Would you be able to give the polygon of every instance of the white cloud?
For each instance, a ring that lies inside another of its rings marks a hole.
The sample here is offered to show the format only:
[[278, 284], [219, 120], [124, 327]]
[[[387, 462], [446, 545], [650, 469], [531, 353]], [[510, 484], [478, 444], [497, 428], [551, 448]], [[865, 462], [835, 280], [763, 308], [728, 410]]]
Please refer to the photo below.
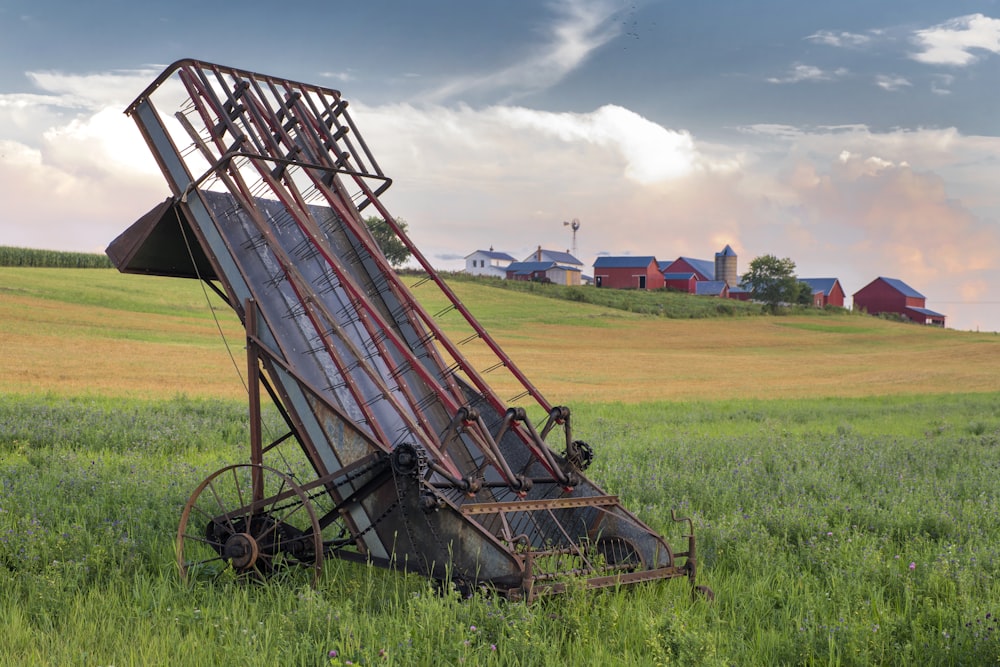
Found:
[[921, 50], [911, 55], [913, 59], [927, 64], [957, 66], [969, 65], [977, 60], [977, 55], [972, 51], [977, 50], [1000, 54], [1000, 20], [977, 13], [952, 19], [945, 23], [915, 32], [913, 40]]
[[159, 69], [142, 69], [138, 70], [122, 70], [86, 75], [68, 74], [56, 71], [27, 72], [27, 77], [38, 88], [48, 93], [45, 97], [49, 104], [74, 108], [97, 110], [109, 106], [113, 106], [122, 109], [137, 96], [152, 80], [159, 73]]
[[888, 91], [898, 91], [906, 87], [912, 86], [912, 83], [906, 78], [897, 76], [877, 75], [875, 79], [876, 85], [881, 88]]
[[458, 95], [486, 91], [510, 90], [508, 100], [552, 86], [578, 67], [596, 50], [621, 33], [620, 25], [610, 20], [615, 14], [616, 6], [608, 0], [561, 0], [551, 4], [559, 19], [547, 30], [547, 37], [534, 52], [522, 54], [514, 64], [495, 72], [458, 79], [426, 95], [426, 99], [436, 102], [453, 99]]
[[824, 70], [818, 67], [810, 65], [798, 64], [793, 66], [788, 74], [783, 77], [772, 77], [767, 79], [767, 82], [774, 84], [791, 84], [803, 82], [816, 82], [829, 81], [845, 77], [849, 72], [846, 68], [838, 68], [834, 70]]
[[871, 36], [856, 33], [844, 32], [836, 32], [823, 30], [808, 36], [804, 39], [816, 43], [840, 48], [853, 47], [859, 47], [868, 44], [871, 40]]
[[556, 114], [521, 108], [503, 108], [498, 110], [500, 116], [515, 132], [530, 128], [568, 143], [580, 141], [610, 149], [619, 154], [625, 161], [624, 176], [643, 184], [683, 177], [702, 166], [702, 160], [697, 151], [692, 137], [688, 133], [669, 130], [619, 106], [607, 105], [589, 114]]
[[324, 78], [333, 79], [340, 82], [349, 82], [355, 80], [356, 77], [349, 71], [334, 72], [332, 71], [319, 72], [319, 76]]

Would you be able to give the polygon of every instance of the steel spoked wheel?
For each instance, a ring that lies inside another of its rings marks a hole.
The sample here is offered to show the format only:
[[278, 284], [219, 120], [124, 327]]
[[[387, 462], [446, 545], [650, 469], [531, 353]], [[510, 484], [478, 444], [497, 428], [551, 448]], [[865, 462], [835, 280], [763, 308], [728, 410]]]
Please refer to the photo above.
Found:
[[312, 569], [312, 585], [316, 586], [322, 568], [323, 552], [322, 534], [310, 499], [288, 475], [268, 467], [248, 464], [239, 464], [220, 469], [202, 482], [193, 493], [183, 509], [177, 536], [177, 561], [182, 579], [186, 582], [237, 580], [264, 581], [278, 575], [288, 575], [304, 567]]

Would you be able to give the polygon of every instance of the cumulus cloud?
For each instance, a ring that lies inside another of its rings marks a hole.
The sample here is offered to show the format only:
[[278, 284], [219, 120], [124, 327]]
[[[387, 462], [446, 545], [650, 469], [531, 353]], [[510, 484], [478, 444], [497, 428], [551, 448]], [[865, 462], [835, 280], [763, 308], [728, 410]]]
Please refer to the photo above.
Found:
[[963, 66], [970, 65], [978, 59], [977, 50], [995, 54], [1000, 53], [1000, 20], [978, 13], [952, 19], [944, 23], [925, 29], [916, 31], [913, 38], [919, 50], [910, 56], [915, 60], [928, 64], [954, 66]]

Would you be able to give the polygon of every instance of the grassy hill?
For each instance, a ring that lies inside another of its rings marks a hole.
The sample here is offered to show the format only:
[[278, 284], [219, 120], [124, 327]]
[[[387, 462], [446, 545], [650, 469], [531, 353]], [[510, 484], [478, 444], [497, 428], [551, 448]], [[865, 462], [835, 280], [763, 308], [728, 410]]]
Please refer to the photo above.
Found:
[[[997, 631], [1000, 456], [1000, 336], [919, 327], [852, 315], [671, 319], [457, 281], [454, 289], [548, 397], [574, 406], [574, 434], [594, 445], [598, 457], [586, 473], [672, 544], [683, 548], [687, 526], [674, 521], [672, 511], [691, 518], [699, 557], [698, 582], [716, 590], [711, 604], [678, 581], [591, 592], [579, 588], [533, 605], [500, 604], [488, 596], [439, 595], [421, 578], [328, 558], [316, 591], [295, 571], [265, 586], [179, 585], [174, 561], [177, 520], [191, 492], [215, 469], [248, 459], [246, 406], [237, 368], [243, 368], [243, 331], [233, 315], [193, 281], [119, 275], [115, 270], [0, 268], [0, 626], [4, 627], [1, 664], [206, 664], [552, 665], [995, 664], [1000, 648]], [[430, 312], [442, 311], [443, 301], [423, 286], [415, 291]], [[460, 336], [454, 312], [442, 324]]]
[[[481, 282], [453, 281], [454, 290], [535, 384], [555, 402], [616, 401], [853, 396], [993, 391], [1000, 389], [1000, 335], [919, 327], [846, 314], [700, 319], [674, 319], [502, 289]], [[0, 267], [0, 334], [5, 352], [0, 367], [0, 392], [34, 394], [157, 397], [177, 395], [235, 398], [245, 393], [235, 368], [243, 368], [243, 329], [228, 308], [195, 281], [123, 275], [114, 270]], [[444, 299], [429, 285], [414, 289], [418, 298], [432, 314], [444, 308]], [[441, 319], [444, 329], [459, 335], [459, 316], [452, 311]], [[464, 351], [473, 361], [486, 352], [472, 344]]]

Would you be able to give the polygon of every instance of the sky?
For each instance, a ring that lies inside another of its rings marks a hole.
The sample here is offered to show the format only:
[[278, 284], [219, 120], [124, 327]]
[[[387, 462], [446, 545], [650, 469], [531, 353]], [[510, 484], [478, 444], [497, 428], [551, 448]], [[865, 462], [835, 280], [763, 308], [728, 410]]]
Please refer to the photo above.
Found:
[[947, 315], [949, 328], [1000, 332], [1000, 1], [844, 0], [831, 4], [783, 0], [511, 0], [481, 3], [464, 0], [332, 2], [161, 2], [0, 0], [0, 245], [100, 253], [115, 236], [170, 193], [125, 107], [171, 62], [190, 57], [338, 89], [349, 102], [358, 128], [393, 185], [381, 198], [393, 215], [406, 221], [412, 238], [438, 270], [461, 269], [467, 254], [491, 247], [523, 260], [537, 247], [573, 251], [572, 219], [580, 220], [575, 253], [588, 267], [601, 255], [654, 255], [661, 261], [683, 256], [709, 260], [728, 244], [738, 253], [741, 274], [755, 256], [791, 258], [800, 278], [838, 277], [848, 297], [881, 275], [902, 280], [927, 297], [927, 307]]

